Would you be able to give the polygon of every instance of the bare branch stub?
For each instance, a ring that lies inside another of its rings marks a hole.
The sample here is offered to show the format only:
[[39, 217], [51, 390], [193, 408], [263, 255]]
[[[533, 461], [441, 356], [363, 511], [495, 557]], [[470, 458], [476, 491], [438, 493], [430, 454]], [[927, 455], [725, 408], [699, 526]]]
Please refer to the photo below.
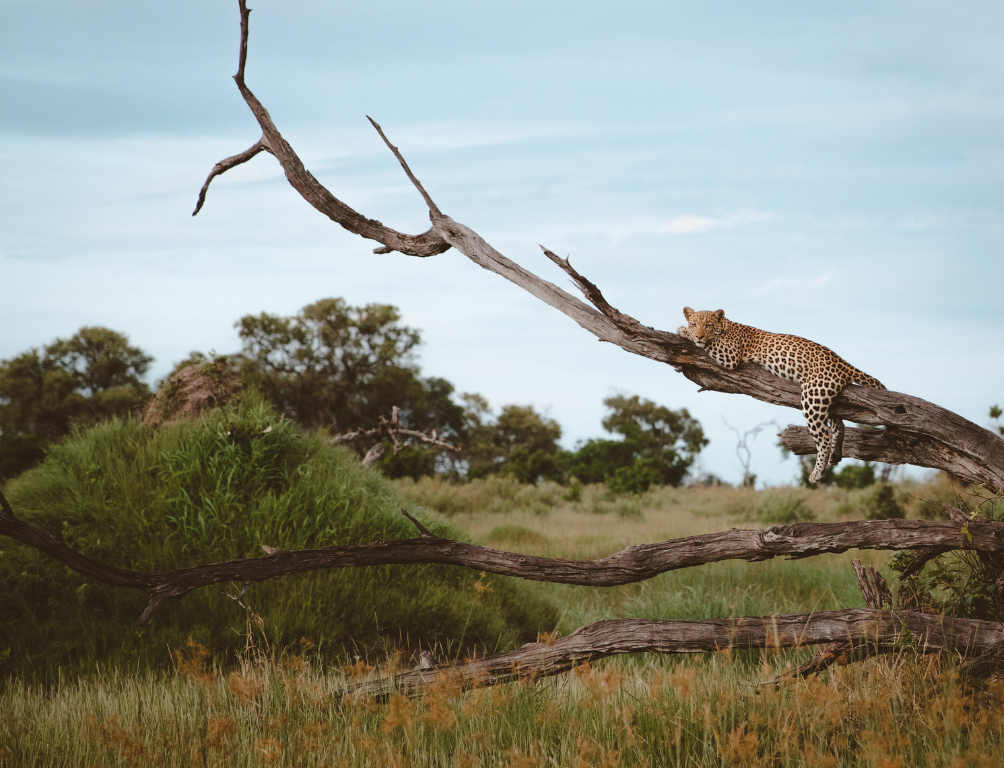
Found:
[[216, 177], [235, 167], [248, 161], [262, 151], [268, 151], [267, 142], [262, 138], [248, 149], [242, 152], [227, 158], [217, 163], [210, 172], [200, 191], [197, 204], [191, 216], [197, 215], [205, 203], [206, 195], [211, 181]]
[[404, 516], [411, 522], [412, 522], [419, 531], [423, 538], [439, 538], [425, 527], [422, 523], [409, 513], [402, 507], [400, 511], [403, 516]]
[[398, 160], [402, 168], [409, 179], [420, 193], [427, 205], [433, 218], [442, 215], [440, 210], [424, 187], [414, 174], [398, 148], [391, 143], [378, 123], [372, 117], [366, 116], [386, 145]]

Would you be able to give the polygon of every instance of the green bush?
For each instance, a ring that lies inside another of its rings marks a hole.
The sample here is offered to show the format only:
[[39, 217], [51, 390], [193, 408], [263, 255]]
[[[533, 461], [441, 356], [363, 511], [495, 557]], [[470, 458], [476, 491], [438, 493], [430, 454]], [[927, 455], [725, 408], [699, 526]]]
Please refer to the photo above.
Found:
[[[154, 430], [133, 420], [114, 420], [77, 433], [50, 452], [43, 464], [12, 482], [6, 492], [16, 514], [98, 561], [127, 569], [156, 570], [261, 555], [261, 544], [293, 549], [414, 537], [415, 529], [399, 512], [403, 499], [378, 472], [362, 468], [355, 456], [305, 431], [250, 397], [225, 413], [217, 409], [200, 422], [178, 423]], [[264, 619], [269, 640], [281, 646], [305, 637], [319, 644], [325, 654], [364, 653], [383, 644], [441, 643], [458, 650], [476, 645], [491, 650], [535, 638], [537, 631], [553, 629], [558, 613], [527, 583], [488, 576], [492, 591], [473, 588], [479, 574], [463, 568], [434, 566], [384, 566], [305, 573], [251, 585], [247, 598]], [[245, 616], [220, 585], [201, 589], [160, 609], [146, 627], [135, 622], [147, 600], [143, 593], [94, 583], [30, 548], [0, 537], [0, 674], [50, 679], [59, 667], [70, 672], [113, 664], [139, 667], [168, 665], [170, 648], [180, 647], [189, 635], [225, 659], [242, 647]], [[462, 534], [433, 513], [411, 509], [437, 534], [460, 539]]]
[[[998, 586], [1004, 572], [1004, 566], [998, 557], [966, 550], [953, 550], [935, 558], [925, 565], [923, 569], [902, 582], [900, 595], [906, 597], [906, 602], [929, 612], [943, 612], [949, 615], [1001, 622], [1004, 618], [1004, 595]], [[958, 508], [973, 522], [962, 522], [959, 527], [964, 536], [970, 533], [969, 526], [985, 521], [1004, 522], [1004, 499], [980, 487], [968, 487], [964, 495], [956, 495], [950, 478], [942, 473], [938, 478], [927, 484], [929, 508], [942, 510], [946, 502]], [[911, 563], [913, 556], [910, 552], [898, 552], [890, 558], [890, 567], [901, 574]], [[947, 502], [938, 496], [949, 497]], [[938, 516], [948, 516], [942, 511]]]
[[905, 508], [896, 497], [895, 490], [891, 484], [886, 483], [878, 486], [874, 489], [865, 501], [866, 514], [868, 519], [903, 519], [905, 515]]
[[839, 471], [834, 473], [833, 482], [837, 487], [845, 489], [856, 489], [865, 488], [875, 483], [875, 466], [871, 463], [866, 463], [862, 465], [852, 464], [848, 464]]
[[756, 506], [755, 513], [757, 519], [763, 523], [774, 524], [788, 524], [815, 520], [815, 514], [800, 493], [776, 490], [764, 494]]
[[650, 459], [638, 459], [631, 466], [618, 468], [608, 478], [607, 485], [611, 494], [641, 494], [646, 492], [651, 486], [660, 484], [662, 480], [662, 475], [656, 467], [654, 461]]

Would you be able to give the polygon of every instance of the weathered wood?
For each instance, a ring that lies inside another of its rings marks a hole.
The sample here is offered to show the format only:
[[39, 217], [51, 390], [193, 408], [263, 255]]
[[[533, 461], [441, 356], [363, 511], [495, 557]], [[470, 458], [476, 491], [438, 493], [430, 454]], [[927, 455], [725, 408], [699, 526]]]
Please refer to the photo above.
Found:
[[210, 183], [215, 177], [249, 159], [262, 150], [271, 153], [280, 164], [290, 185], [313, 207], [349, 231], [362, 237], [382, 243], [384, 247], [375, 250], [379, 253], [395, 251], [415, 256], [426, 257], [445, 252], [450, 247], [431, 229], [417, 236], [399, 232], [361, 214], [337, 198], [314, 178], [276, 127], [268, 112], [247, 86], [245, 80], [250, 11], [245, 0], [240, 0], [241, 22], [241, 40], [238, 72], [233, 76], [241, 94], [260, 126], [263, 137], [248, 150], [218, 163], [209, 174], [203, 186], [193, 216], [201, 211]]
[[[1004, 464], [1004, 441], [999, 436], [931, 403], [896, 393], [907, 413], [893, 415], [897, 417], [909, 415], [909, 419], [879, 421], [860, 419], [845, 412], [841, 412], [842, 418], [867, 424], [885, 424], [885, 429], [869, 430], [846, 428], [844, 439], [844, 455], [866, 461], [875, 461], [891, 464], [910, 464], [944, 470], [969, 482], [985, 484], [993, 490], [1003, 490], [1001, 468]], [[789, 425], [780, 435], [781, 443], [797, 455], [815, 454], [815, 445], [807, 427]], [[851, 399], [866, 387], [847, 387], [842, 398]]]
[[869, 566], [864, 566], [859, 559], [854, 558], [852, 564], [856, 574], [859, 586], [867, 607], [875, 609], [880, 609], [887, 605], [891, 607], [893, 603], [893, 597], [883, 576], [875, 569]]
[[879, 652], [907, 646], [921, 652], [951, 651], [970, 656], [988, 653], [1004, 641], [1004, 628], [999, 623], [972, 619], [955, 619], [912, 611], [893, 611], [870, 609], [851, 609], [771, 616], [714, 619], [689, 621], [626, 619], [599, 621], [551, 643], [530, 643], [514, 651], [476, 660], [454, 667], [418, 669], [403, 674], [382, 676], [353, 685], [346, 694], [384, 698], [395, 692], [410, 696], [420, 695], [439, 682], [461, 689], [557, 675], [584, 663], [620, 654], [645, 652], [663, 654], [699, 653], [735, 649], [781, 649], [844, 641], [848, 648]]
[[[329, 437], [330, 444], [344, 444], [362, 440], [381, 440], [386, 437], [392, 441], [395, 456], [402, 447], [402, 440], [413, 440], [458, 454], [460, 449], [443, 439], [435, 429], [428, 432], [403, 428], [400, 423], [400, 408], [393, 405], [391, 419], [381, 416], [377, 427], [366, 430], [362, 429]], [[383, 454], [382, 444], [376, 443], [367, 453], [362, 462], [366, 467]]]
[[728, 560], [760, 561], [782, 556], [798, 558], [859, 548], [885, 550], [947, 548], [1004, 554], [1004, 523], [971, 523], [966, 534], [952, 521], [889, 520], [810, 523], [776, 526], [763, 530], [732, 530], [633, 546], [605, 558], [590, 560], [571, 560], [508, 552], [434, 536], [409, 514], [403, 513], [419, 527], [422, 537], [404, 540], [293, 551], [268, 548], [266, 557], [228, 561], [148, 573], [115, 568], [93, 561], [54, 537], [16, 518], [5, 498], [0, 493], [0, 533], [35, 548], [95, 581], [146, 591], [151, 598], [139, 621], [144, 622], [165, 602], [180, 598], [195, 589], [227, 581], [249, 583], [315, 570], [398, 564], [432, 564], [457, 565], [480, 571], [538, 581], [593, 586], [614, 586], [642, 581], [668, 571]]
[[[876, 646], [867, 647], [842, 641], [828, 645], [808, 661], [762, 685], [778, 686], [784, 683], [817, 674], [834, 664], [847, 664], [881, 650]], [[856, 557], [850, 562], [854, 567], [854, 573], [857, 577], [857, 585], [867, 607], [879, 610], [885, 605], [893, 606], [893, 596], [883, 575], [869, 565], [865, 567]]]
[[[813, 658], [769, 682], [776, 685], [783, 682], [816, 674], [834, 664], [845, 664], [878, 650], [876, 646], [868, 647], [841, 641], [829, 645], [817, 653]], [[871, 609], [880, 610], [886, 605], [893, 606], [893, 598], [883, 576], [871, 566], [864, 566], [858, 558], [854, 558], [852, 564], [855, 571], [859, 587], [867, 607]]]
[[[377, 252], [399, 251], [409, 255], [432, 256], [453, 247], [478, 265], [506, 279], [571, 318], [586, 331], [629, 352], [673, 366], [705, 390], [742, 394], [767, 402], [801, 410], [799, 387], [749, 363], [727, 372], [686, 338], [649, 327], [611, 306], [596, 286], [572, 268], [569, 262], [544, 249], [545, 254], [571, 277], [589, 303], [581, 300], [503, 256], [474, 231], [443, 213], [376, 122], [372, 122], [423, 198], [430, 212], [433, 228], [419, 235], [408, 235], [389, 228], [356, 212], [323, 187], [309, 172], [245, 82], [249, 13], [245, 0], [241, 0], [241, 43], [238, 71], [234, 78], [243, 97], [262, 130], [262, 139], [249, 149], [216, 165], [200, 192], [200, 208], [211, 179], [264, 150], [275, 156], [292, 187], [312, 206], [349, 231], [384, 244]], [[948, 410], [906, 394], [850, 385], [831, 406], [832, 416], [852, 422], [887, 427], [883, 437], [862, 438], [849, 429], [842, 454], [847, 457], [939, 468], [975, 483], [982, 483], [995, 490], [1004, 490], [1004, 439]]]

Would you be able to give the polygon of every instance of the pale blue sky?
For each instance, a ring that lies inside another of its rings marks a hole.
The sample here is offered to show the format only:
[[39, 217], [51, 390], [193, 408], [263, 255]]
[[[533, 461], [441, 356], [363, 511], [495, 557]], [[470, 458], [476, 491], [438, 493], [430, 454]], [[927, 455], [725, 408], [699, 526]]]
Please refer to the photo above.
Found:
[[[817, 339], [890, 387], [935, 401], [985, 425], [989, 404], [1004, 401], [1002, 282], [1004, 262], [1004, 4], [986, 3], [690, 3], [371, 2], [360, 4], [258, 0], [252, 18], [248, 81], [307, 164], [334, 193], [370, 216], [406, 231], [428, 226], [423, 206], [363, 116], [378, 119], [444, 211], [480, 232], [505, 254], [564, 286], [567, 282], [539, 253], [537, 242], [571, 258], [619, 308], [658, 328], [676, 328], [682, 306], [725, 310], [735, 321]], [[406, 322], [424, 331], [423, 370], [501, 403], [531, 403], [560, 421], [568, 443], [601, 433], [602, 397], [619, 390], [691, 410], [712, 438], [702, 466], [734, 482], [742, 473], [722, 417], [743, 430], [767, 420], [802, 423], [801, 414], [738, 397], [703, 392], [670, 369], [597, 343], [567, 319], [452, 252], [427, 260], [371, 253], [372, 244], [343, 232], [294, 195], [271, 157], [261, 156], [215, 183], [202, 214], [190, 217], [201, 181], [214, 162], [253, 143], [259, 134], [233, 83], [238, 39], [236, 1], [153, 3], [0, 0], [0, 358], [94, 323], [118, 329], [156, 356], [155, 377], [193, 349], [228, 351], [238, 347], [233, 322], [248, 312], [290, 313], [323, 296], [398, 304]], [[755, 443], [753, 468], [765, 481], [784, 482], [795, 474], [765, 433]]]

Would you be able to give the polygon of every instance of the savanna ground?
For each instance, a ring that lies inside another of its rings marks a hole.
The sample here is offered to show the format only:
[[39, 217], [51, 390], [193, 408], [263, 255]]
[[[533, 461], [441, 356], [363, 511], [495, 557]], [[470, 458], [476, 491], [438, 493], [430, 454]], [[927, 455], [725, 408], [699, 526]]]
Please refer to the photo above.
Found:
[[[164, 673], [102, 669], [45, 686], [11, 678], [0, 694], [0, 766], [373, 766], [742, 766], [998, 766], [1004, 764], [1004, 690], [992, 684], [971, 689], [957, 682], [953, 659], [906, 654], [869, 660], [776, 688], [760, 684], [807, 658], [810, 651], [741, 651], [678, 657], [635, 656], [610, 659], [560, 677], [460, 692], [446, 682], [418, 701], [395, 696], [388, 702], [340, 695], [346, 684], [383, 670], [414, 666], [408, 651], [364, 653], [339, 665], [325, 664], [307, 641], [267, 653], [247, 653], [239, 665], [224, 664], [194, 643], [171, 649], [175, 670]], [[437, 481], [399, 482], [399, 490], [411, 502], [439, 511], [478, 543], [541, 555], [590, 558], [613, 553], [625, 545], [705, 532], [812, 518], [823, 521], [864, 517], [869, 491], [827, 490], [656, 489], [640, 497], [605, 498], [602, 488], [527, 487], [497, 479], [453, 488]], [[561, 609], [558, 634], [603, 618], [633, 617], [697, 619], [862, 606], [851, 564], [853, 555], [881, 568], [887, 555], [865, 551], [790, 561], [713, 564], [662, 575], [644, 583], [604, 589], [542, 584]], [[942, 480], [896, 487], [910, 517], [924, 513], [918, 500], [952, 493]], [[490, 605], [496, 593], [486, 581], [478, 599]], [[454, 660], [449, 647], [435, 648], [440, 663]]]

